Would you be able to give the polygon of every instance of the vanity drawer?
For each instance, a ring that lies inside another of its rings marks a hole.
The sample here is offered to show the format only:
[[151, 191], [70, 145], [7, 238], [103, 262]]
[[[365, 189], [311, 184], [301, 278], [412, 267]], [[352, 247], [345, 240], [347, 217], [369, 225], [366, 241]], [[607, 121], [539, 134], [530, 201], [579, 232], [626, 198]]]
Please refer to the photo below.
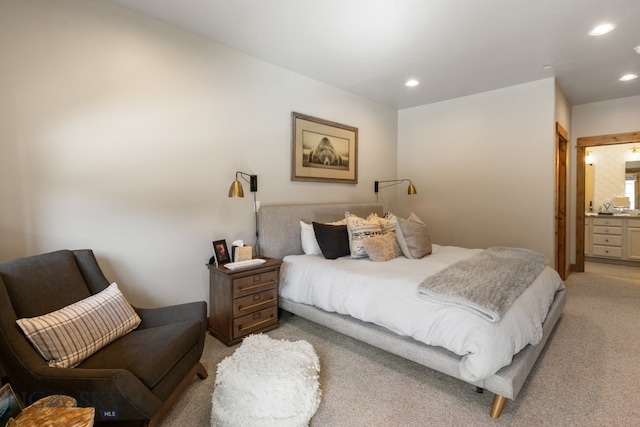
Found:
[[599, 217], [593, 219], [593, 224], [597, 226], [612, 226], [621, 227], [622, 225], [622, 219], [618, 218], [609, 218]]
[[596, 234], [609, 235], [622, 235], [622, 227], [610, 226], [594, 226], [593, 229], [594, 235], [594, 239]]
[[593, 256], [603, 257], [618, 258], [622, 258], [622, 247], [601, 246], [595, 245], [593, 247]]
[[596, 245], [613, 246], [617, 246], [622, 247], [622, 235], [605, 235], [597, 234], [593, 236], [593, 244]]

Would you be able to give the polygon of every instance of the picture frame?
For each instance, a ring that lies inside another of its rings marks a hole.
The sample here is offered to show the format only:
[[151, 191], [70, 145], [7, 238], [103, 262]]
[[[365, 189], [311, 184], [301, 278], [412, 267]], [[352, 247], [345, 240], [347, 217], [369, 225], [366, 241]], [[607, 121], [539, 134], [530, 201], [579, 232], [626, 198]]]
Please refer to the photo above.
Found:
[[294, 112], [292, 112], [292, 158], [291, 181], [306, 181], [357, 184], [358, 180], [357, 168], [358, 162], [358, 128]]
[[11, 418], [15, 419], [21, 412], [23, 408], [21, 403], [15, 394], [10, 385], [8, 383], [0, 388], [0, 426], [4, 426], [8, 423]]
[[215, 265], [222, 265], [231, 262], [230, 254], [227, 247], [226, 240], [217, 240], [212, 242], [214, 251], [214, 255], [213, 258]]

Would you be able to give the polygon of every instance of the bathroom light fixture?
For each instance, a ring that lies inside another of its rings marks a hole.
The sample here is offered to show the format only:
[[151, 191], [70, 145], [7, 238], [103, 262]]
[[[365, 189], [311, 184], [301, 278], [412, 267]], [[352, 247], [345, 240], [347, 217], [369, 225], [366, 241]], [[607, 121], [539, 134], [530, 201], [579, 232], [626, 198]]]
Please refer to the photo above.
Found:
[[[410, 182], [407, 191], [407, 195], [414, 195], [418, 193], [415, 187], [409, 179], [400, 179], [397, 180], [374, 181], [374, 193], [378, 193], [380, 189], [386, 188], [391, 186], [398, 185], [403, 182]], [[380, 186], [381, 183], [389, 183], [386, 185]]]
[[592, 152], [587, 150], [586, 152], [585, 161], [586, 164], [590, 164], [590, 165], [594, 163], [594, 157], [592, 153]]
[[[233, 182], [230, 187], [228, 197], [233, 198], [244, 198], [244, 191], [241, 183], [238, 178], [240, 177], [250, 184], [250, 192], [257, 192], [257, 175], [253, 175], [239, 171], [237, 171], [235, 180]], [[245, 178], [246, 175], [249, 179]]]
[[418, 80], [414, 79], [409, 79], [405, 84], [405, 86], [410, 87], [414, 87], [419, 85], [420, 83]]
[[638, 76], [638, 75], [633, 73], [629, 73], [622, 76], [619, 80], [624, 82], [633, 80], [639, 77]]
[[592, 29], [588, 34], [591, 36], [598, 36], [606, 34], [610, 32], [614, 29], [615, 29], [615, 25], [610, 23], [604, 23], [602, 24], [597, 26]]

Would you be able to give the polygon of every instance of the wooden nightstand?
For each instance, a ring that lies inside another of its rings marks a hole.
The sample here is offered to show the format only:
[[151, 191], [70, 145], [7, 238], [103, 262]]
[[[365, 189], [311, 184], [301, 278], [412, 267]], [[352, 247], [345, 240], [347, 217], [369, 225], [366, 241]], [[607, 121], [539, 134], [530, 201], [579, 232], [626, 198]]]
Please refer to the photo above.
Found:
[[228, 270], [223, 266], [207, 265], [210, 272], [210, 314], [208, 322], [208, 330], [215, 337], [229, 346], [240, 342], [245, 335], [268, 331], [279, 327], [278, 310], [278, 299], [279, 269], [283, 261], [268, 257], [266, 262], [260, 265], [236, 270]]

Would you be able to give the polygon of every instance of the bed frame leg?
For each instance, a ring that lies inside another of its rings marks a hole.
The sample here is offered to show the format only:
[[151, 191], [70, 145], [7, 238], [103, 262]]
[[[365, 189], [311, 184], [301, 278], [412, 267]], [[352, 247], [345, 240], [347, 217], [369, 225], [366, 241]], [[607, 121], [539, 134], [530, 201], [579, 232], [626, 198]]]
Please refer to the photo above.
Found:
[[491, 409], [490, 416], [493, 418], [499, 418], [506, 402], [507, 400], [508, 399], [500, 395], [496, 394], [494, 397], [493, 402]]

